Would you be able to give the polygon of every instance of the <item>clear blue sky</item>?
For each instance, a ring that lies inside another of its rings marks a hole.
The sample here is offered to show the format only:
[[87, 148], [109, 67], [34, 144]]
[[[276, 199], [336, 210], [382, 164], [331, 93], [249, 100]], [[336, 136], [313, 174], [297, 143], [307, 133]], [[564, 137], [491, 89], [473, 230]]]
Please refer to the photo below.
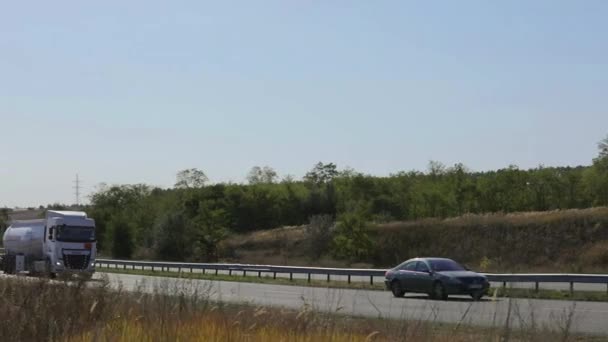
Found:
[[301, 176], [319, 160], [377, 175], [412, 169], [424, 170], [431, 159], [450, 165], [460, 161], [474, 170], [498, 169], [513, 163], [522, 167], [589, 164], [597, 152], [596, 143], [608, 133], [608, 1], [304, 1], [78, 1], [4, 2], [0, 7], [0, 206], [23, 206], [73, 201], [72, 181], [78, 171], [88, 194], [99, 183], [142, 183], [170, 187], [178, 170], [194, 167], [204, 170], [213, 182], [242, 180], [253, 165], [270, 165], [280, 173]]

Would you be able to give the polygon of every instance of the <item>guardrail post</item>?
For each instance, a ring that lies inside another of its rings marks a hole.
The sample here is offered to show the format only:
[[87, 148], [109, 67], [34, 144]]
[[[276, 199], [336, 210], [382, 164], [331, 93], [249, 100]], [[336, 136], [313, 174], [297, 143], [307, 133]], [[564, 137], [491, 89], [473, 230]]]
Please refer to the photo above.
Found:
[[327, 277], [327, 282], [330, 282], [330, 275], [328, 272]]
[[152, 268], [152, 272], [156, 271], [155, 270], [153, 265]]
[[370, 276], [370, 285], [374, 286], [373, 285], [373, 276]]
[[216, 267], [215, 272], [216, 277], [217, 276], [219, 271], [218, 270]]
[[193, 273], [193, 269], [194, 268], [190, 267], [190, 273]]
[[229, 276], [233, 275], [232, 274], [232, 270], [230, 268], [229, 272]]
[[570, 294], [573, 295], [574, 289], [574, 282], [570, 282]]
[[124, 270], [126, 270], [126, 266], [128, 265], [124, 264], [123, 267]]
[[259, 271], [258, 272], [258, 277], [261, 278], [261, 273], [263, 272]]
[[308, 283], [312, 282], [311, 281], [311, 273], [308, 273]]
[[349, 273], [348, 278], [348, 284], [352, 283], [351, 282], [351, 276]]
[[535, 292], [537, 292], [538, 294], [539, 290], [539, 283], [538, 280], [535, 284]]
[[290, 272], [290, 281], [293, 281], [293, 274], [294, 273]]
[[202, 270], [203, 275], [207, 274], [206, 273], [206, 269], [204, 267]]
[[246, 270], [243, 270], [243, 277], [246, 277]]
[[273, 279], [276, 279], [277, 272], [273, 272]]

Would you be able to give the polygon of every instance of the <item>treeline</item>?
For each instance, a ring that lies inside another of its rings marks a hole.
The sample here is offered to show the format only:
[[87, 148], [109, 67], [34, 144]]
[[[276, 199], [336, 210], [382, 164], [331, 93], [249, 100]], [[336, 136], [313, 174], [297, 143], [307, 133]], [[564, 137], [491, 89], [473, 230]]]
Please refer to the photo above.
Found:
[[153, 188], [146, 185], [125, 185], [105, 187], [92, 196], [89, 212], [97, 221], [99, 245], [105, 253], [124, 258], [137, 257], [171, 260], [215, 260], [220, 256], [217, 247], [219, 242], [231, 234], [291, 225], [307, 224], [312, 216], [325, 215], [337, 220], [355, 213], [358, 221], [374, 222], [403, 221], [430, 217], [443, 218], [469, 213], [540, 211], [608, 205], [608, 138], [600, 144], [600, 153], [591, 166], [567, 167], [541, 167], [523, 171], [514, 165], [497, 171], [473, 172], [461, 164], [447, 167], [437, 162], [431, 162], [426, 172], [400, 172], [387, 177], [376, 177], [363, 174], [351, 169], [341, 170], [333, 163], [319, 163], [300, 180], [287, 177], [280, 181], [275, 171], [269, 167], [253, 167], [248, 176], [248, 184], [209, 184], [203, 171], [196, 169], [185, 170], [178, 173], [175, 187], [168, 189]]
[[0, 208], [0, 232], [4, 232], [5, 228], [8, 226], [9, 220], [9, 209], [5, 208]]

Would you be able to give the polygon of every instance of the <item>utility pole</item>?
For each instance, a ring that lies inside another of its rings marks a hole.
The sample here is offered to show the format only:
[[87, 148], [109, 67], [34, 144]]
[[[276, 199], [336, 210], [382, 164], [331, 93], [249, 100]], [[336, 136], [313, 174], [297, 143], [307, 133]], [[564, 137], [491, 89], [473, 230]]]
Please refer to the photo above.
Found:
[[77, 173], [76, 176], [74, 183], [75, 183], [74, 187], [75, 190], [76, 206], [80, 206], [80, 198], [81, 182]]

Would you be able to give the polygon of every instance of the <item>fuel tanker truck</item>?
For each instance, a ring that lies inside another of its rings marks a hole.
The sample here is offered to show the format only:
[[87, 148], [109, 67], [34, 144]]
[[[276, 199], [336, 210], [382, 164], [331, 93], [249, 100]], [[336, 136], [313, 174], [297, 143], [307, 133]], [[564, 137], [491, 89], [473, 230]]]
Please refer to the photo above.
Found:
[[57, 275], [75, 275], [87, 279], [91, 277], [95, 270], [96, 245], [95, 222], [83, 212], [73, 211], [47, 211], [44, 219], [21, 221], [13, 221], [6, 230], [3, 237], [3, 243], [5, 254], [2, 259], [1, 267], [5, 274], [14, 274], [24, 272], [32, 274], [43, 274], [53, 277]]

